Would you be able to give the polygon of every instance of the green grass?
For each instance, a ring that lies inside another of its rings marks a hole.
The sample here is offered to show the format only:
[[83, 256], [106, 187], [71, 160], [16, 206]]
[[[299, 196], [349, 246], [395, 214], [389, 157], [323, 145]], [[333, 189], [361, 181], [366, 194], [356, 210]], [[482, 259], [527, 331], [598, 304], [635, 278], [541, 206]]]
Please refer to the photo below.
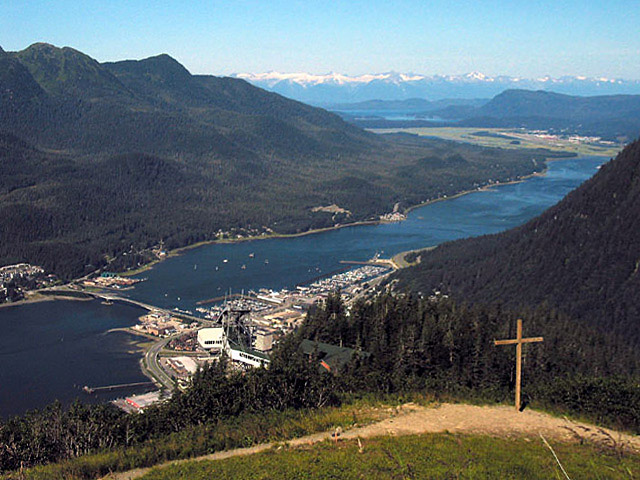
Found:
[[[396, 438], [388, 437], [362, 440], [364, 449], [361, 453], [356, 441], [342, 442], [337, 446], [327, 442], [302, 449], [281, 448], [250, 456], [214, 461], [190, 462], [153, 470], [142, 478], [146, 480], [252, 479], [456, 479], [561, 479], [565, 478], [549, 450], [540, 438], [524, 439], [503, 439], [487, 437], [446, 434], [431, 434]], [[632, 479], [640, 475], [640, 457], [600, 450], [592, 446], [550, 442], [571, 479]]]
[[[602, 145], [586, 142], [574, 143], [564, 139], [545, 139], [534, 136], [516, 129], [500, 128], [454, 127], [441, 127], [437, 128], [424, 127], [412, 128], [369, 129], [378, 134], [395, 133], [410, 133], [422, 136], [434, 137], [488, 147], [511, 149], [530, 149], [543, 148], [555, 151], [563, 151], [583, 155], [614, 156], [622, 149], [622, 145]], [[473, 135], [482, 131], [490, 136]], [[515, 139], [520, 144], [512, 144]]]
[[[365, 452], [359, 455], [356, 443], [342, 442], [339, 448], [323, 444], [303, 450], [276, 450], [246, 458], [204, 463], [188, 463], [168, 469], [162, 469], [144, 478], [310, 478], [359, 478], [360, 471], [368, 478], [459, 478], [490, 478], [556, 478], [551, 454], [537, 437], [529, 441], [438, 434], [390, 439], [364, 439]], [[195, 426], [173, 434], [134, 446], [95, 453], [58, 463], [28, 469], [21, 473], [0, 475], [0, 479], [43, 480], [80, 480], [101, 478], [111, 472], [120, 472], [208, 454], [220, 451], [272, 442], [282, 442], [313, 433], [328, 431], [338, 426], [345, 428], [372, 423], [393, 414], [394, 407], [410, 402], [422, 405], [434, 404], [434, 395], [427, 393], [413, 392], [404, 394], [370, 394], [345, 396], [342, 406], [311, 410], [247, 414], [215, 424]], [[640, 473], [640, 459], [632, 456], [615, 457], [612, 452], [602, 452], [587, 446], [557, 444], [552, 443], [562, 462], [573, 469], [572, 478], [636, 478]], [[417, 469], [403, 473], [398, 461]], [[439, 401], [456, 401], [456, 396], [444, 395]], [[464, 403], [481, 404], [491, 403], [478, 398]], [[253, 472], [261, 472], [272, 476], [252, 476]], [[390, 459], [397, 455], [396, 467]]]
[[170, 435], [127, 448], [117, 448], [112, 450], [86, 455], [63, 462], [27, 469], [21, 474], [17, 473], [0, 475], [0, 479], [41, 480], [79, 480], [100, 478], [111, 472], [125, 471], [141, 467], [146, 467], [172, 460], [189, 458], [230, 449], [250, 446], [261, 443], [283, 441], [310, 434], [329, 430], [339, 426], [346, 428], [367, 424], [385, 417], [386, 412], [375, 406], [379, 403], [367, 400], [355, 400], [340, 407], [296, 411], [292, 410], [281, 412], [266, 412], [259, 414], [247, 414], [219, 423], [191, 427]]

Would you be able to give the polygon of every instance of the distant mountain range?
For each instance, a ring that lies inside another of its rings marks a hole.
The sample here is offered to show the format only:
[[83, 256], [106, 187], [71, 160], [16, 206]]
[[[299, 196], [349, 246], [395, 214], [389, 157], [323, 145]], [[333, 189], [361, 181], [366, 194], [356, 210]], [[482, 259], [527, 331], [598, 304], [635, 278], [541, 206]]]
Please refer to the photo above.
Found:
[[[640, 95], [605, 95], [586, 97], [561, 94], [542, 90], [535, 91], [515, 89], [504, 91], [490, 100], [443, 100], [432, 102], [420, 99], [410, 99], [402, 101], [373, 101], [336, 105], [332, 107], [347, 120], [363, 128], [393, 128], [443, 126], [518, 128], [549, 130], [559, 133], [572, 133], [591, 136], [597, 136], [616, 141], [630, 141], [640, 136]], [[394, 112], [403, 112], [403, 120], [385, 118]]]
[[565, 94], [586, 96], [595, 95], [640, 94], [640, 80], [629, 80], [575, 76], [528, 78], [505, 76], [488, 76], [478, 72], [474, 72], [464, 75], [427, 75], [398, 73], [394, 72], [351, 76], [335, 73], [320, 75], [305, 73], [290, 73], [268, 72], [266, 73], [239, 73], [232, 76], [244, 79], [257, 86], [280, 94], [290, 98], [319, 105], [360, 102], [371, 100], [404, 100], [412, 98], [419, 98], [431, 100], [470, 98], [490, 98], [508, 89], [547, 90]]

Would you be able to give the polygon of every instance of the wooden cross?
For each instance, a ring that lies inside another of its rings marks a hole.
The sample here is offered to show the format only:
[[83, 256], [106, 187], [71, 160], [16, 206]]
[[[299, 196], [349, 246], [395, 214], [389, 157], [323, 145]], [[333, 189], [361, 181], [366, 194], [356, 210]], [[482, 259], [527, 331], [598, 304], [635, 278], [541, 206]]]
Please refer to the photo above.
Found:
[[521, 370], [522, 364], [522, 344], [527, 343], [543, 342], [543, 337], [522, 338], [522, 319], [517, 319], [517, 339], [499, 340], [495, 340], [493, 345], [516, 345], [516, 373], [515, 396], [515, 406], [517, 411], [520, 411], [521, 403], [521, 380], [522, 374]]

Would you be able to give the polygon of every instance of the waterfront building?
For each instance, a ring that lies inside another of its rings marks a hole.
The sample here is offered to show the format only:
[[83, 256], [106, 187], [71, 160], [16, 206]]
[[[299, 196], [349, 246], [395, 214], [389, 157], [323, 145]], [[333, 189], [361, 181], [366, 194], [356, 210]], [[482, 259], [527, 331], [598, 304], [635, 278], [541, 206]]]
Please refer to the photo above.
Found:
[[147, 408], [152, 405], [157, 403], [161, 400], [162, 396], [161, 391], [155, 391], [140, 395], [135, 395], [125, 398], [125, 404], [129, 407], [130, 411], [143, 412]]
[[203, 349], [208, 350], [214, 349], [221, 350], [224, 348], [224, 327], [212, 327], [210, 328], [203, 328], [198, 331], [197, 340], [199, 344]]
[[266, 365], [270, 363], [269, 357], [264, 353], [230, 342], [228, 344], [227, 351], [232, 361], [241, 363], [253, 367], [258, 367]]

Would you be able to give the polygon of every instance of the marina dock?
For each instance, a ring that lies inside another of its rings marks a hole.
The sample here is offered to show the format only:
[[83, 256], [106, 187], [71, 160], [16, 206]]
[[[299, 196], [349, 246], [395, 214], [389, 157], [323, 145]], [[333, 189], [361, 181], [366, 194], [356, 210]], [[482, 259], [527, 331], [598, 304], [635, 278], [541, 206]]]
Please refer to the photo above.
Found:
[[156, 385], [151, 381], [144, 382], [138, 382], [122, 384], [111, 385], [95, 387], [84, 386], [82, 389], [85, 393], [90, 394], [96, 393], [102, 391], [109, 391], [117, 389], [134, 387], [141, 386], [151, 386]]

